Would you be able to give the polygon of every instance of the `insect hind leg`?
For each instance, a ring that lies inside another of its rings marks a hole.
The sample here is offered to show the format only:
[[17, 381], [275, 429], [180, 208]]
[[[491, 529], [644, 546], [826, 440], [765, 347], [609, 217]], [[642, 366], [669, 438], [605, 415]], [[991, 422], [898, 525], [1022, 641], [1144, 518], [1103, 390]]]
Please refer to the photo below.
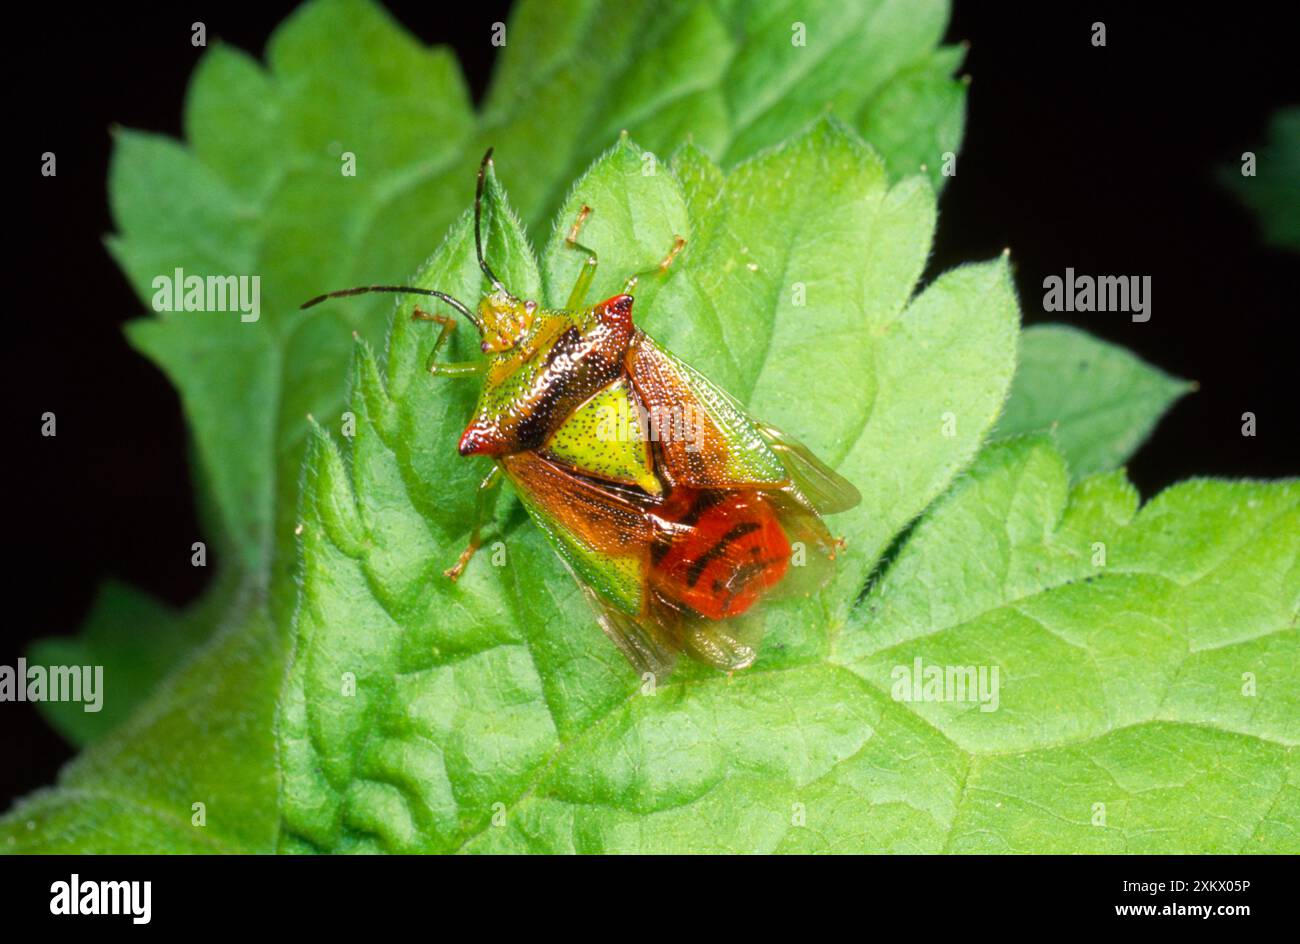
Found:
[[444, 575], [454, 583], [460, 576], [469, 562], [482, 544], [481, 532], [484, 525], [491, 520], [496, 494], [502, 478], [502, 472], [500, 466], [494, 464], [492, 469], [477, 488], [473, 524], [469, 542], [453, 566], [444, 571]]

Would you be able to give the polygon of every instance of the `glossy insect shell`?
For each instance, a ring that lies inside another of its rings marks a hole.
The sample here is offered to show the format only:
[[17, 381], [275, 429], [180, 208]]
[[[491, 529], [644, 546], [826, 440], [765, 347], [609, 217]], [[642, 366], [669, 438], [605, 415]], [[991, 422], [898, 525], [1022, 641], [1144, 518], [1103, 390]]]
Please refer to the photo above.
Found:
[[[509, 294], [483, 257], [477, 208], [488, 160], [485, 156], [476, 197], [476, 246], [480, 267], [493, 287], [473, 313], [445, 295], [479, 329], [486, 362], [476, 407], [458, 443], [461, 455], [491, 457], [498, 469], [484, 481], [484, 489], [504, 472], [530, 516], [577, 578], [605, 631], [640, 672], [666, 673], [680, 651], [726, 671], [748, 666], [757, 657], [754, 610], [760, 600], [787, 592], [807, 592], [826, 584], [838, 546], [820, 516], [856, 505], [858, 492], [798, 442], [753, 418], [721, 389], [654, 341], [634, 324], [632, 289], [640, 278], [663, 274], [685, 242], [679, 238], [658, 269], [627, 278], [625, 291], [596, 304], [582, 305], [596, 267], [596, 253], [576, 241], [590, 208], [583, 206], [566, 241], [588, 255], [565, 309], [549, 309]], [[479, 513], [468, 547], [448, 576], [458, 575], [479, 543]]]
[[637, 328], [632, 317], [638, 279], [663, 275], [686, 242], [680, 236], [656, 269], [629, 276], [622, 293], [584, 308], [597, 261], [595, 252], [576, 241], [591, 208], [582, 206], [565, 242], [587, 256], [565, 309], [548, 309], [510, 294], [484, 257], [481, 209], [491, 150], [481, 162], [474, 203], [476, 258], [492, 290], [475, 309], [437, 289], [380, 285], [338, 290], [307, 301], [305, 309], [331, 298], [371, 292], [409, 293], [437, 298], [477, 327], [486, 362], [438, 363], [437, 356], [455, 325], [446, 315], [414, 309], [413, 318], [442, 325], [428, 364], [433, 375], [482, 378], [477, 406], [458, 443], [461, 455], [490, 457], [496, 465], [481, 484], [469, 544], [445, 576], [457, 580], [481, 543], [481, 527], [491, 518], [492, 498], [504, 472], [531, 518], [572, 571], [606, 633], [640, 672], [666, 673], [680, 651], [728, 672], [750, 665], [757, 655], [752, 611], [761, 599], [790, 592], [809, 593], [829, 580], [838, 547], [820, 515], [846, 510], [859, 502], [858, 491], [792, 437], [753, 418], [726, 393]]
[[[822, 563], [834, 557], [835, 542], [776, 450], [784, 435], [767, 427], [767, 434], [727, 395], [634, 326], [634, 297], [623, 293], [582, 311], [545, 310], [499, 293], [486, 297], [478, 312], [489, 362], [476, 410], [460, 441], [461, 453], [496, 458], [534, 520], [589, 594], [603, 626], [638, 668], [661, 672], [675, 651], [685, 649], [706, 662], [729, 669], [747, 666], [757, 652], [728, 627], [786, 579], [796, 538]], [[642, 425], [631, 431], [609, 421], [643, 421], [647, 413], [682, 418], [682, 412], [695, 415], [693, 435], [646, 439]], [[821, 466], [829, 482], [838, 478]]]
[[481, 348], [490, 359], [474, 415], [460, 439], [460, 454], [497, 457], [540, 447], [581, 404], [617, 378], [622, 371], [623, 356], [633, 335], [631, 295], [619, 295], [599, 305], [576, 311], [541, 309], [534, 301], [520, 301], [501, 291], [484, 297], [477, 311], [484, 326]]

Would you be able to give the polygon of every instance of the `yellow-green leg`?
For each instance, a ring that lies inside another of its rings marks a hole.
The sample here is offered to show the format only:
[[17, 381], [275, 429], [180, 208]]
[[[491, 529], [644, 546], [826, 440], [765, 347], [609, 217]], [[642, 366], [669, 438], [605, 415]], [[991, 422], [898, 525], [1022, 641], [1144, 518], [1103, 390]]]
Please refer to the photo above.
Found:
[[443, 572], [452, 581], [456, 581], [481, 545], [481, 528], [491, 520], [495, 503], [495, 499], [502, 477], [501, 467], [494, 463], [492, 469], [481, 482], [477, 489], [472, 530], [469, 543], [459, 557], [455, 565]]
[[674, 260], [684, 247], [686, 242], [682, 236], [675, 236], [673, 246], [659, 264], [653, 268], [634, 274], [627, 279], [623, 290], [623, 294], [631, 294], [641, 278], [656, 275], [661, 276], [665, 275]]
[[425, 367], [432, 376], [459, 377], [477, 375], [485, 369], [487, 361], [448, 362], [438, 363], [437, 358], [449, 339], [457, 323], [451, 316], [427, 313], [416, 306], [412, 315], [413, 320], [437, 322], [441, 327]]
[[[576, 310], [582, 306], [596, 274], [598, 262], [597, 252], [577, 241], [582, 226], [592, 211], [590, 207], [584, 204], [565, 239], [566, 245], [584, 253], [587, 257], [572, 291], [566, 304], [566, 310]], [[674, 244], [664, 258], [653, 268], [634, 274], [626, 280], [623, 293], [630, 294], [640, 279], [649, 276], [666, 274], [672, 263], [684, 247], [686, 242], [682, 236], [675, 236]]]
[[583, 224], [592, 211], [588, 205], [583, 205], [565, 240], [566, 245], [585, 254], [586, 258], [565, 307], [569, 310], [576, 310], [582, 306], [596, 274], [598, 259], [596, 252], [578, 242], [578, 235]]

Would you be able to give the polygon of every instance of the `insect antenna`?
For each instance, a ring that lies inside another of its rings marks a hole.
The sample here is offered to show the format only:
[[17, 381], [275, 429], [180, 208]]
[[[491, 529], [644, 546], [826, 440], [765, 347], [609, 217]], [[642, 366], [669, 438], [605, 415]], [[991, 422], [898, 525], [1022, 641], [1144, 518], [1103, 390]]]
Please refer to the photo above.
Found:
[[329, 292], [311, 299], [301, 305], [300, 310], [310, 308], [328, 299], [371, 293], [383, 293], [414, 294], [434, 297], [442, 300], [468, 319], [482, 333], [483, 325], [477, 314], [461, 302], [448, 294], [434, 290], [401, 286], [376, 286], [364, 286]]
[[[484, 326], [478, 315], [461, 302], [447, 294], [433, 290], [400, 286], [376, 286], [358, 287], [330, 292], [311, 299], [301, 305], [299, 309], [308, 309], [328, 299], [370, 293], [381, 293], [416, 294], [439, 298], [468, 319], [482, 334]], [[476, 256], [479, 267], [489, 280], [494, 290], [510, 294], [504, 285], [491, 269], [484, 256], [481, 233], [482, 201], [487, 167], [491, 161], [493, 149], [489, 148], [481, 161], [477, 177], [474, 211]]]
[[493, 148], [489, 148], [482, 159], [478, 173], [474, 206], [475, 214], [475, 240], [477, 260], [480, 267], [491, 283], [494, 289], [509, 294], [501, 281], [492, 270], [486, 260], [483, 251], [481, 237], [481, 206], [484, 187], [486, 169], [492, 158]]

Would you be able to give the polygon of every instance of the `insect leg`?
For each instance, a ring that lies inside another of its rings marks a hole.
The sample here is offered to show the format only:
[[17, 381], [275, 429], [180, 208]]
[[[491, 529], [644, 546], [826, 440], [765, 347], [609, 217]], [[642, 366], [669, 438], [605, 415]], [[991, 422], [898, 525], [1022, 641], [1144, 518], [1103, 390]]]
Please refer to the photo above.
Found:
[[641, 278], [656, 275], [662, 276], [666, 274], [673, 261], [685, 246], [686, 240], [680, 236], [675, 236], [673, 246], [661, 262], [654, 268], [633, 274], [627, 279], [623, 290], [623, 294], [631, 294], [636, 285]]
[[469, 543], [462, 552], [455, 565], [444, 571], [444, 575], [454, 582], [461, 574], [470, 560], [481, 545], [481, 530], [483, 525], [491, 519], [497, 491], [502, 478], [501, 466], [494, 464], [492, 469], [477, 488], [473, 525]]
[[565, 239], [566, 245], [585, 253], [587, 257], [565, 307], [571, 311], [581, 307], [595, 276], [598, 260], [596, 252], [577, 241], [581, 227], [591, 212], [591, 208], [584, 204], [581, 208], [575, 221]]
[[447, 342], [456, 326], [456, 321], [448, 316], [428, 313], [416, 307], [412, 315], [413, 320], [437, 322], [441, 327], [426, 365], [427, 369], [431, 375], [457, 377], [475, 375], [482, 372], [486, 362], [478, 361], [447, 363], [438, 363], [436, 359]]

